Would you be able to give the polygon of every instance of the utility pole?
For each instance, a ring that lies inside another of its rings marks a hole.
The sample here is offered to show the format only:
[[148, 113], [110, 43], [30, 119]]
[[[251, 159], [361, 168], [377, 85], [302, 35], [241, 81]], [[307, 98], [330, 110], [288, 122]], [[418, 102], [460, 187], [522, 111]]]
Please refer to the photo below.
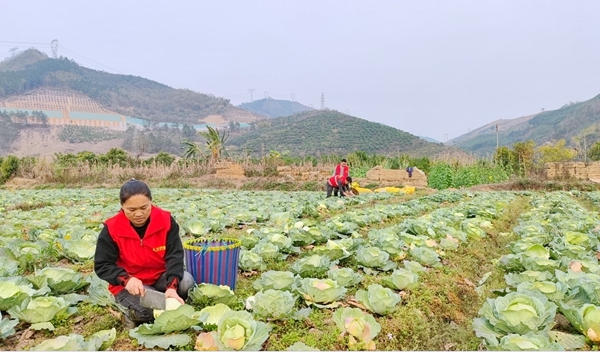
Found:
[[495, 128], [497, 140], [496, 150], [497, 149], [499, 148], [499, 131], [498, 124], [496, 124]]
[[256, 89], [251, 89], [247, 90], [250, 92], [250, 102], [253, 102], [253, 91]]
[[587, 149], [586, 140], [586, 136], [584, 133], [583, 137], [584, 143], [584, 161], [586, 164], [587, 160]]

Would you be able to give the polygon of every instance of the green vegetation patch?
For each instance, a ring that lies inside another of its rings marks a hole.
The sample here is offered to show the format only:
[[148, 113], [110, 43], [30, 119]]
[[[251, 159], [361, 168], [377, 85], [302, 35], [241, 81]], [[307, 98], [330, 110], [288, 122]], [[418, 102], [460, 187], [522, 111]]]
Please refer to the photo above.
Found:
[[87, 142], [94, 143], [106, 140], [111, 140], [121, 138], [125, 135], [123, 132], [112, 130], [105, 128], [99, 127], [81, 126], [69, 125], [62, 128], [58, 135], [60, 141], [72, 143], [82, 143]]

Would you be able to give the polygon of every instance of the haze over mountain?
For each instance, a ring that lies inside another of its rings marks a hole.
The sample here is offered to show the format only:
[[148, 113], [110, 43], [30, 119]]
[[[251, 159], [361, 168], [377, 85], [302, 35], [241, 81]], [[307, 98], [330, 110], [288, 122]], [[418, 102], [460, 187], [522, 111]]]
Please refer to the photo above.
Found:
[[240, 104], [238, 107], [245, 110], [250, 111], [259, 115], [273, 118], [292, 115], [301, 112], [315, 110], [314, 108], [304, 105], [294, 101], [273, 99], [271, 98], [263, 98], [265, 99], [256, 100], [252, 102]]
[[369, 153], [394, 155], [403, 154], [409, 154], [413, 156], [439, 156], [443, 154], [465, 155], [455, 148], [447, 147], [440, 143], [431, 143], [409, 133], [381, 124], [368, 121], [332, 110], [316, 110], [268, 120], [257, 123], [255, 129], [230, 139], [229, 143], [238, 149], [256, 155], [264, 155], [271, 150], [299, 156], [334, 154], [343, 155], [350, 152], [361, 150]]
[[215, 115], [224, 122], [232, 121], [243, 122], [257, 121], [259, 118], [231, 105], [229, 100], [185, 89], [175, 89], [163, 84], [140, 77], [118, 74], [112, 74], [83, 67], [71, 60], [64, 58], [53, 59], [34, 49], [29, 49], [12, 58], [0, 62], [0, 103], [13, 97], [28, 94], [37, 89], [51, 89], [80, 93], [100, 104], [106, 111], [115, 112], [123, 115], [146, 120], [153, 124], [160, 122], [194, 124], [203, 123], [208, 116]]
[[[265, 149], [284, 150], [300, 155], [343, 153], [360, 150], [372, 153], [404, 153], [418, 155], [434, 155], [448, 149], [437, 143], [431, 143], [399, 129], [329, 110], [315, 110], [297, 102], [271, 99], [263, 99], [244, 105], [249, 111], [232, 106], [227, 99], [216, 98], [209, 93], [199, 93], [184, 89], [176, 89], [141, 77], [103, 72], [86, 68], [67, 58], [52, 59], [33, 48], [0, 63], [0, 110], [4, 109], [0, 117], [0, 135], [5, 153], [10, 150], [12, 141], [18, 140], [21, 130], [35, 128], [43, 130], [42, 121], [31, 114], [41, 112], [54, 125], [69, 127], [68, 136], [58, 130], [51, 133], [73, 144], [93, 137], [96, 142], [104, 138], [121, 144], [115, 146], [139, 153], [140, 147], [135, 147], [135, 140], [145, 139], [148, 143], [142, 150], [149, 152], [167, 151], [180, 154], [180, 143], [184, 138], [193, 139], [198, 136], [189, 129], [199, 123], [209, 124], [235, 132], [230, 140], [231, 145], [257, 153]], [[112, 126], [127, 132], [123, 134], [92, 133], [89, 129], [103, 129], [99, 126]], [[143, 130], [136, 132], [131, 127], [137, 118], [148, 122]], [[240, 123], [251, 123], [251, 127], [244, 128]], [[279, 117], [287, 114], [295, 114], [287, 117]]]
[[546, 111], [513, 119], [504, 119], [495, 121], [475, 129], [466, 134], [450, 140], [447, 144], [481, 155], [490, 155], [494, 153], [497, 145], [510, 147], [517, 142], [532, 140], [538, 145], [546, 143], [554, 143], [562, 139], [566, 141], [568, 146], [582, 150], [596, 142], [600, 141], [600, 94], [584, 102], [570, 102], [559, 109]]

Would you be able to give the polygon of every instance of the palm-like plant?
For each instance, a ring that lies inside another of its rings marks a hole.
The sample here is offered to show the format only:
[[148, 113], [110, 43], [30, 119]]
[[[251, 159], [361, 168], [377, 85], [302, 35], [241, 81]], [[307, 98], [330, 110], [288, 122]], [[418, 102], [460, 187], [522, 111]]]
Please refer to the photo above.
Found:
[[216, 162], [220, 157], [222, 153], [226, 153], [225, 147], [225, 143], [229, 137], [229, 135], [225, 130], [221, 135], [217, 129], [209, 126], [207, 126], [207, 131], [198, 132], [198, 134], [206, 139], [207, 148], [211, 151], [212, 157], [212, 161]]
[[202, 152], [196, 143], [193, 142], [188, 140], [186, 140], [180, 143], [184, 146], [182, 146], [181, 149], [185, 149], [183, 154], [182, 155], [183, 158], [187, 159], [192, 158], [196, 158], [202, 154]]

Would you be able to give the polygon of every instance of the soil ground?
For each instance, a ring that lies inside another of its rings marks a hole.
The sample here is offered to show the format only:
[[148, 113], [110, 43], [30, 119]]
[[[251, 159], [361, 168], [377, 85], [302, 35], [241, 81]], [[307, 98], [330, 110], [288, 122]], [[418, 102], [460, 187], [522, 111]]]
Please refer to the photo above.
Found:
[[82, 151], [90, 151], [96, 153], [105, 153], [112, 148], [117, 147], [121, 147], [124, 139], [118, 139], [103, 141], [96, 143], [71, 143], [59, 141], [58, 135], [61, 127], [55, 126], [50, 126], [46, 127], [34, 127], [22, 130], [17, 140], [12, 145], [12, 149], [9, 153], [18, 157], [31, 156], [50, 158], [56, 153], [78, 153]]

